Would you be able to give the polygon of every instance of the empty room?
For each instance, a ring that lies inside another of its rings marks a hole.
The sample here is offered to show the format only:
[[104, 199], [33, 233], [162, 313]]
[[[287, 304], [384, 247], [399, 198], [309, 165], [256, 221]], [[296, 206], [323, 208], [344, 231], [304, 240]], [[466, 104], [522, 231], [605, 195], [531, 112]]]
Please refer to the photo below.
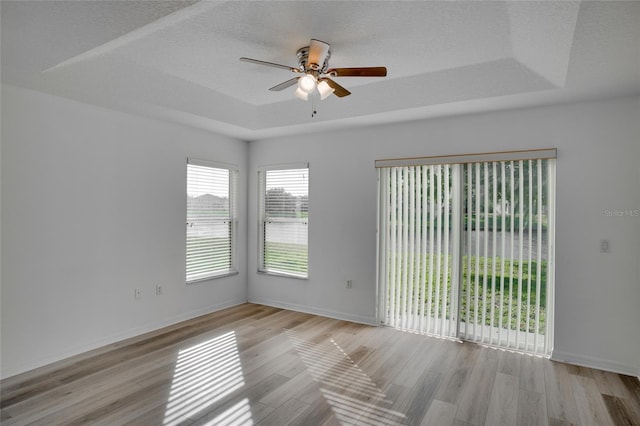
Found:
[[640, 425], [640, 1], [101, 1], [1, 1], [0, 289], [0, 424], [5, 425], [434, 425]]

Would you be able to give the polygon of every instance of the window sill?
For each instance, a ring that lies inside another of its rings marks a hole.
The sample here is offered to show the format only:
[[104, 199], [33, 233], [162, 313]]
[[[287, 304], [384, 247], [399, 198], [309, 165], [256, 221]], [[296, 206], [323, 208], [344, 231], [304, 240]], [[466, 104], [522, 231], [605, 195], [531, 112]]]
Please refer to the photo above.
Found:
[[208, 281], [231, 276], [237, 275], [240, 273], [237, 271], [228, 271], [230, 272], [226, 272], [219, 274], [205, 277], [196, 279], [189, 281], [186, 282], [187, 285], [201, 283], [205, 281]]
[[284, 273], [269, 271], [257, 270], [258, 274], [263, 275], [275, 276], [280, 277], [296, 279], [304, 281], [308, 281], [310, 277], [306, 276], [303, 276]]

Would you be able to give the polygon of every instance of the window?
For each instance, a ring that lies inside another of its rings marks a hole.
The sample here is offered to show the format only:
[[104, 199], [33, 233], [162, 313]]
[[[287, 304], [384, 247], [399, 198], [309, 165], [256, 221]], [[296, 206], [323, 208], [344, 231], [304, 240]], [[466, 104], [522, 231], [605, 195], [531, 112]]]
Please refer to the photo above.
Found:
[[260, 244], [260, 256], [259, 271], [267, 273], [303, 278], [308, 278], [308, 216], [309, 210], [308, 185], [309, 173], [308, 164], [265, 168], [259, 172], [261, 218], [259, 226]]
[[235, 188], [237, 177], [237, 170], [231, 166], [217, 164], [199, 160], [188, 159], [187, 170], [186, 271], [186, 279], [187, 283], [199, 281], [215, 277], [237, 273], [235, 263], [235, 230], [236, 226], [235, 211]]
[[534, 353], [549, 354], [552, 348], [554, 199], [555, 181], [555, 149], [507, 153], [399, 160], [382, 160], [378, 162], [380, 192], [378, 280], [380, 300], [380, 319], [388, 325], [424, 333], [458, 338]]

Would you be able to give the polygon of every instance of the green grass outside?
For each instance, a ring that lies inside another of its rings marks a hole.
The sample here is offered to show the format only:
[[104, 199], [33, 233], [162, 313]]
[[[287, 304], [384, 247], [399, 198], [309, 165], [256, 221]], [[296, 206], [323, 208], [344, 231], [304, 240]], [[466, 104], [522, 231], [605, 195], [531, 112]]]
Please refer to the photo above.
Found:
[[[202, 259], [195, 257], [194, 251], [197, 251], [198, 257], [206, 254], [202, 248], [215, 247], [229, 244], [229, 238], [190, 236], [187, 239], [186, 249], [187, 251], [187, 259], [186, 263], [187, 271], [193, 270]], [[225, 258], [213, 257], [209, 266], [208, 271], [214, 272], [227, 270], [231, 268], [230, 258]]]
[[[503, 215], [490, 213], [487, 216], [483, 215], [464, 215], [464, 221], [465, 229], [472, 230], [484, 230], [486, 226], [489, 231], [510, 231], [513, 224], [514, 233], [519, 231], [521, 219], [517, 215], [505, 216], [503, 224]], [[548, 226], [548, 217], [543, 214], [541, 222], [542, 230], [547, 232]], [[536, 216], [534, 215], [532, 223], [532, 229], [537, 232], [538, 220]], [[527, 215], [523, 221], [522, 225], [525, 231], [528, 231], [529, 223]]]
[[[298, 275], [306, 275], [308, 271], [308, 250], [306, 246], [293, 244], [266, 242], [264, 252], [265, 267], [280, 272], [288, 272]], [[188, 255], [200, 247], [215, 247], [216, 245], [227, 244], [229, 240], [225, 238], [191, 236], [187, 240], [187, 270], [192, 269], [199, 260]], [[209, 271], [222, 271], [230, 268], [230, 264], [228, 259], [220, 258], [213, 258], [211, 262]]]
[[[463, 284], [460, 292], [461, 322], [467, 322], [467, 311], [470, 315], [469, 320], [474, 321], [476, 316], [475, 305], [476, 292], [481, 302], [486, 297], [489, 303], [478, 305], [478, 321], [484, 312], [485, 318], [484, 325], [491, 325], [491, 309], [493, 305], [493, 320], [496, 327], [502, 317], [502, 326], [514, 330], [535, 332], [535, 302], [538, 291], [537, 284], [537, 261], [525, 262], [512, 261], [508, 259], [479, 257], [471, 256], [471, 268], [468, 267], [468, 259], [465, 255], [463, 259]], [[306, 246], [282, 243], [266, 242], [264, 249], [265, 268], [281, 272], [289, 272], [296, 275], [306, 275], [308, 271], [308, 250]], [[424, 292], [414, 276], [414, 291], [408, 302], [413, 306], [414, 302], [423, 305], [426, 315], [433, 315], [435, 310], [436, 283], [432, 283], [432, 304], [428, 306], [428, 298], [424, 293], [428, 283], [424, 283]], [[545, 334], [546, 319], [547, 261], [542, 261], [541, 266], [540, 287], [539, 334]], [[225, 244], [228, 239], [208, 237], [190, 237], [187, 246], [187, 251], [200, 245], [216, 244], [213, 240]], [[440, 293], [440, 302], [446, 305], [448, 313], [451, 308], [450, 296], [451, 256], [449, 256], [447, 290], [444, 295]], [[214, 259], [212, 271], [224, 270], [230, 267], [227, 259]], [[517, 308], [519, 295], [521, 300], [520, 322], [519, 325]], [[429, 267], [430, 255], [426, 254], [421, 261]], [[445, 256], [440, 256], [441, 268], [444, 268]], [[467, 310], [467, 296], [468, 286], [470, 303]], [[530, 324], [527, 329], [526, 320], [528, 315]], [[437, 258], [435, 258], [433, 267], [435, 272]], [[521, 269], [522, 279], [518, 280]], [[495, 262], [495, 275], [492, 273]], [[508, 315], [511, 306], [511, 316]], [[501, 306], [503, 313], [500, 317]], [[486, 276], [486, 290], [484, 282]]]
[[308, 272], [308, 249], [306, 245], [269, 242], [265, 242], [264, 251], [264, 263], [265, 269], [280, 272], [289, 272], [298, 275], [306, 275]]
[[[468, 256], [463, 258], [463, 283], [459, 294], [461, 318], [461, 322], [475, 322], [476, 318], [475, 300], [477, 292], [478, 300], [477, 322], [481, 324], [483, 312], [485, 316], [484, 325], [491, 325], [491, 311], [493, 306], [493, 325], [497, 327], [500, 321], [503, 328], [524, 331], [535, 332], [535, 304], [538, 291], [537, 276], [537, 261], [521, 262], [498, 258], [471, 257], [471, 268], [468, 267]], [[428, 303], [428, 280], [418, 286], [418, 277], [413, 277], [413, 294], [408, 295], [408, 302], [412, 307], [416, 304], [423, 309], [426, 315], [435, 316], [436, 281], [435, 283], [436, 256], [433, 267], [434, 271], [431, 296], [432, 302]], [[544, 334], [546, 326], [547, 261], [541, 262], [539, 322], [538, 334]], [[447, 313], [451, 312], [451, 255], [448, 260], [449, 279], [446, 284], [446, 292], [440, 294], [440, 306], [445, 305]], [[422, 260], [428, 272], [430, 255], [425, 255]], [[519, 297], [521, 301], [520, 322], [518, 322], [518, 301]], [[444, 270], [445, 256], [440, 257], [440, 267]], [[469, 305], [467, 310], [467, 291], [469, 298]], [[444, 283], [442, 277], [440, 281], [441, 289]], [[476, 275], [476, 264], [480, 272]], [[529, 316], [529, 326], [525, 323]], [[495, 262], [495, 275], [492, 273]], [[486, 298], [488, 303], [481, 303]], [[522, 278], [518, 279], [521, 270]], [[511, 306], [511, 315], [508, 314]]]
[[268, 242], [264, 246], [264, 265], [265, 269], [277, 272], [289, 272], [296, 275], [306, 275], [308, 271], [308, 250], [306, 245]]

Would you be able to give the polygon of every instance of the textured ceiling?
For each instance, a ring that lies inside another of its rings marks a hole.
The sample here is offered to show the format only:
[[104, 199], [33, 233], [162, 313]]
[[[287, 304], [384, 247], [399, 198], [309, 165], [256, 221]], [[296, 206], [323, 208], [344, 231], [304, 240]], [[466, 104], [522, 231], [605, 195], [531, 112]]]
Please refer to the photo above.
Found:
[[[640, 2], [511, 1], [507, 2], [461, 1], [430, 2], [386, 1], [323, 2], [319, 1], [204, 1], [1, 1], [2, 82], [130, 112], [186, 123], [249, 140], [354, 125], [415, 119], [427, 117], [640, 93]], [[316, 105], [317, 115], [311, 119], [311, 103], [296, 100], [291, 89], [273, 93], [266, 89], [295, 76], [288, 71], [238, 61], [243, 56], [295, 66], [297, 49], [308, 44], [311, 37], [331, 43], [330, 67], [387, 66], [387, 78], [335, 78], [353, 93], [345, 98], [330, 97]]]

